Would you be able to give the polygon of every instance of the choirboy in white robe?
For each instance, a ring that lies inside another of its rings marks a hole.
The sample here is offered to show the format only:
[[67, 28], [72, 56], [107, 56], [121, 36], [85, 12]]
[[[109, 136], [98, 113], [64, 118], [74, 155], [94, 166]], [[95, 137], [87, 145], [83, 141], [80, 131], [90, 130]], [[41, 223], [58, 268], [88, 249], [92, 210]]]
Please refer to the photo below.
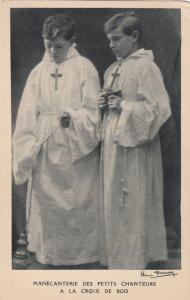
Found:
[[[100, 203], [101, 263], [107, 265], [111, 269], [143, 269], [148, 262], [165, 260], [167, 256], [166, 235], [163, 208], [163, 185], [162, 162], [159, 137], [159, 130], [171, 114], [169, 99], [163, 83], [163, 79], [160, 70], [154, 62], [152, 51], [140, 49], [121, 61], [121, 66], [119, 70], [119, 75], [116, 79], [113, 86], [113, 90], [117, 91], [121, 89], [123, 101], [121, 102], [122, 110], [120, 115], [117, 111], [110, 110], [107, 116], [104, 120], [102, 132], [102, 144], [101, 165], [102, 181]], [[109, 67], [105, 73], [104, 87], [108, 88], [111, 84], [113, 73], [120, 62], [117, 61]]]
[[[27, 213], [29, 250], [35, 252], [38, 261], [45, 264], [64, 265], [90, 263], [98, 260], [97, 204], [98, 184], [98, 152], [97, 148], [98, 142], [95, 131], [98, 120], [97, 100], [99, 88], [99, 80], [97, 72], [92, 63], [86, 58], [81, 56], [73, 46], [64, 61], [57, 65], [50, 60], [46, 54], [41, 62], [31, 71], [25, 87], [19, 108], [15, 132], [13, 138], [13, 170], [16, 183], [21, 184], [28, 180]], [[60, 124], [60, 115], [63, 111], [69, 112], [71, 116], [71, 123], [69, 128], [63, 128]], [[63, 75], [57, 79], [57, 89], [55, 89], [55, 78], [50, 74], [54, 74], [57, 67], [58, 73]]]

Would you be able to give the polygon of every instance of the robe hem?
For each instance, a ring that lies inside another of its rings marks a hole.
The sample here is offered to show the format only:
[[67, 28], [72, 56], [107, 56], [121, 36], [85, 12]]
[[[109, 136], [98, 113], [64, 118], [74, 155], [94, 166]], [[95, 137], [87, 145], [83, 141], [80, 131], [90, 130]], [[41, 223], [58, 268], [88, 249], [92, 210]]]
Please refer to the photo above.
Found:
[[97, 256], [93, 256], [89, 258], [82, 258], [70, 260], [61, 260], [57, 262], [51, 259], [47, 259], [41, 254], [37, 254], [36, 252], [36, 259], [39, 263], [44, 264], [48, 264], [56, 266], [65, 265], [65, 266], [70, 265], [76, 265], [92, 263], [99, 261], [99, 257]]
[[[131, 265], [123, 261], [121, 267], [118, 266], [117, 263], [109, 260], [109, 262], [107, 263], [103, 262], [100, 258], [100, 264], [104, 266], [107, 266], [109, 270], [110, 269], [121, 270], [121, 269], [130, 270], [141, 270], [146, 268], [147, 264], [155, 262], [159, 262], [166, 261], [168, 259], [168, 255], [164, 255], [153, 258], [150, 258], [145, 261], [138, 266], [138, 267], [135, 265]], [[134, 260], [136, 259], [131, 257], [131, 261]], [[124, 266], [128, 264], [129, 266], [130, 267]]]

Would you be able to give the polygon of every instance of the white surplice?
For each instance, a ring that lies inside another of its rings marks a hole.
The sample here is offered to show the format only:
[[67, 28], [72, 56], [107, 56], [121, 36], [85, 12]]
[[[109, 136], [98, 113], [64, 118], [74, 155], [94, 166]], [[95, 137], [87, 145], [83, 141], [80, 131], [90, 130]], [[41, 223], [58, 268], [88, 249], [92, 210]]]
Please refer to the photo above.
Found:
[[116, 91], [121, 90], [123, 100], [121, 104], [122, 108], [121, 114], [110, 110], [104, 120], [102, 132], [102, 151], [101, 158], [102, 172], [100, 206], [101, 260], [102, 264], [108, 265], [110, 269], [143, 269], [148, 262], [165, 260], [167, 258], [166, 235], [163, 208], [163, 185], [162, 162], [158, 131], [169, 117], [171, 113], [169, 99], [163, 83], [163, 79], [160, 70], [154, 62], [152, 51], [140, 49], [121, 61], [117, 61], [109, 67], [105, 73], [104, 84], [105, 88], [109, 87], [112, 81], [113, 74], [120, 63], [119, 75], [114, 82], [112, 89]]
[[[27, 214], [29, 250], [36, 253], [38, 261], [45, 264], [63, 265], [88, 263], [98, 260], [97, 204], [98, 184], [98, 143], [95, 130], [98, 120], [97, 98], [100, 86], [97, 71], [91, 62], [86, 58], [81, 56], [73, 46], [64, 61], [56, 66], [45, 53], [43, 60], [34, 68], [30, 74], [25, 87], [19, 108], [13, 142], [13, 170], [16, 183], [21, 184], [28, 180], [27, 209]], [[62, 111], [70, 113], [71, 117], [70, 127], [65, 129], [60, 124], [60, 115]], [[57, 90], [55, 84], [55, 77], [52, 76], [57, 68], [57, 73], [63, 75], [57, 78]]]

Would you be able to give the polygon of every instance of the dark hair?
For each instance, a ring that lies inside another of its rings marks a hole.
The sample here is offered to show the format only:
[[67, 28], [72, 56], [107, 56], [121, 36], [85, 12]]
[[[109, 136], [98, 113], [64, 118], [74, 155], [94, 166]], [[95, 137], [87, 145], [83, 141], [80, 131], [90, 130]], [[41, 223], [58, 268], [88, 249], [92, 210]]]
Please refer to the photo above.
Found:
[[126, 35], [130, 35], [134, 32], [132, 31], [138, 31], [139, 33], [139, 39], [137, 40], [140, 40], [142, 33], [142, 26], [140, 21], [137, 15], [132, 11], [131, 11], [124, 13], [120, 13], [115, 15], [105, 23], [104, 28], [105, 33], [107, 34], [116, 29], [117, 27], [122, 26], [123, 33], [125, 33]]
[[70, 40], [73, 38], [74, 38], [75, 30], [75, 24], [72, 18], [63, 14], [61, 15], [57, 15], [51, 16], [45, 19], [42, 30], [42, 34], [43, 38], [48, 39], [46, 40], [51, 40], [59, 36], [63, 37], [64, 39], [69, 41]]

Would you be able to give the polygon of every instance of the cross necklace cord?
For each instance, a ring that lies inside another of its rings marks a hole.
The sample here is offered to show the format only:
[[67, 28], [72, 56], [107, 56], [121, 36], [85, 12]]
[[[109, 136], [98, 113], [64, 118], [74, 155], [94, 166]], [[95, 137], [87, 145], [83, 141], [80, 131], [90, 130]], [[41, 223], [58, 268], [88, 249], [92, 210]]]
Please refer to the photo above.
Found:
[[56, 68], [55, 71], [56, 72], [50, 75], [55, 79], [55, 90], [59, 89], [58, 88], [58, 78], [63, 76], [61, 75], [63, 74], [59, 74], [58, 72], [58, 68]]

